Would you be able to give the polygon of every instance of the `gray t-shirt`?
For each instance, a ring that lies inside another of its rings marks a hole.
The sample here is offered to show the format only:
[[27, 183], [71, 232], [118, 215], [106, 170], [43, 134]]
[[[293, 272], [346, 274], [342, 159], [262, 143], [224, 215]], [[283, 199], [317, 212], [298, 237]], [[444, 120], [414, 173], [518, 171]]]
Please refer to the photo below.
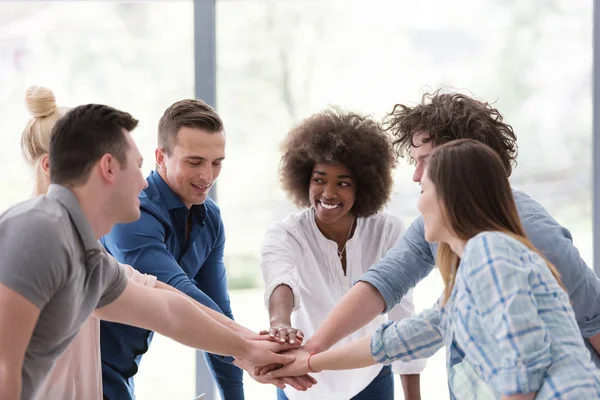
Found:
[[18, 204], [0, 215], [0, 282], [19, 293], [38, 307], [41, 311], [25, 355], [22, 373], [22, 399], [33, 399], [36, 392], [56, 361], [78, 332], [80, 327], [96, 308], [109, 304], [121, 295], [126, 285], [126, 275], [113, 258], [109, 258], [102, 250], [73, 192], [59, 185], [51, 185], [47, 194]]

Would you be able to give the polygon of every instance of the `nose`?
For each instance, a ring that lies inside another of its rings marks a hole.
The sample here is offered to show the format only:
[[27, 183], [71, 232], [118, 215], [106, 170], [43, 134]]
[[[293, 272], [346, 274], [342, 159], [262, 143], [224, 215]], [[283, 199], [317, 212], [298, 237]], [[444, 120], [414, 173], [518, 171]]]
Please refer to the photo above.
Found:
[[424, 167], [422, 164], [418, 164], [413, 174], [412, 179], [414, 182], [418, 183], [421, 181], [424, 169]]
[[323, 195], [326, 199], [332, 199], [336, 197], [337, 195], [336, 185], [334, 184], [326, 184], [324, 188]]
[[213, 178], [213, 173], [212, 164], [208, 163], [204, 163], [203, 167], [199, 169], [198, 174], [199, 178], [205, 182], [205, 183], [209, 183], [212, 182]]

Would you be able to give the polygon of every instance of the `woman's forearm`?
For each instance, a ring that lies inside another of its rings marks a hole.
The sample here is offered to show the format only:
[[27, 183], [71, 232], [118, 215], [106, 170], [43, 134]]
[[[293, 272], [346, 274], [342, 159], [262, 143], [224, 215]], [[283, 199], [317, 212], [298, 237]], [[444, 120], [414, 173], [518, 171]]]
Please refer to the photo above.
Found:
[[313, 371], [332, 370], [343, 370], [361, 368], [377, 364], [372, 356], [370, 344], [371, 342], [371, 336], [369, 335], [358, 340], [340, 347], [328, 350], [324, 352], [313, 355], [310, 359], [310, 366]]
[[421, 400], [420, 383], [420, 374], [410, 374], [408, 375], [400, 375], [404, 393], [404, 398], [407, 400]]
[[269, 302], [269, 315], [271, 326], [273, 326], [273, 324], [291, 326], [291, 314], [293, 310], [294, 299], [292, 289], [286, 285], [280, 285], [275, 288], [270, 297]]

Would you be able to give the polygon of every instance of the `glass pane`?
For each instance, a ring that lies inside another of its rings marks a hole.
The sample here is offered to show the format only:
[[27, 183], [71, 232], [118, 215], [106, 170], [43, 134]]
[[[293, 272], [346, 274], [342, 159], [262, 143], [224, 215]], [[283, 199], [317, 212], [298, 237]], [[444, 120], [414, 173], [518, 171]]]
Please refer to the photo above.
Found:
[[[4, 123], [0, 135], [3, 144], [0, 148], [0, 168], [3, 172], [0, 177], [0, 211], [28, 197], [33, 189], [30, 172], [21, 159], [19, 139], [28, 117], [24, 103], [25, 89], [31, 85], [45, 86], [54, 91], [59, 106], [74, 106], [85, 103], [104, 103], [129, 112], [141, 122], [133, 134], [145, 159], [145, 174], [153, 168], [158, 120], [166, 108], [175, 101], [194, 96], [193, 1], [135, 2], [104, 1], [0, 2], [0, 120]], [[158, 336], [145, 357], [136, 381], [137, 396], [142, 399], [193, 398], [195, 390], [195, 351]]]
[[[255, 329], [265, 328], [269, 322], [262, 301], [262, 280], [259, 267], [259, 247], [267, 225], [295, 210], [279, 188], [277, 169], [280, 155], [278, 147], [290, 127], [312, 113], [332, 104], [381, 117], [397, 103], [417, 103], [423, 93], [447, 85], [495, 104], [517, 133], [520, 147], [519, 164], [512, 177], [513, 186], [523, 189], [545, 206], [556, 219], [570, 229], [585, 260], [591, 265], [592, 250], [591, 205], [591, 131], [592, 3], [555, 0], [540, 2], [502, 1], [497, 0], [416, 2], [327, 0], [321, 1], [295, 1], [230, 0], [217, 3], [218, 108], [228, 128], [228, 159], [218, 184], [219, 200], [228, 235], [227, 262], [232, 287], [248, 289], [232, 296], [234, 314]], [[411, 181], [412, 168], [403, 160], [396, 173], [396, 192], [387, 209], [402, 216], [407, 225], [416, 215], [417, 185]], [[443, 288], [438, 273], [433, 273], [414, 291], [418, 309], [431, 306]], [[429, 361], [421, 382], [445, 382], [446, 376], [443, 350]], [[447, 391], [444, 384], [422, 384], [423, 398], [447, 398]], [[248, 399], [273, 397], [273, 389], [246, 382]], [[399, 381], [397, 398], [402, 398]]]

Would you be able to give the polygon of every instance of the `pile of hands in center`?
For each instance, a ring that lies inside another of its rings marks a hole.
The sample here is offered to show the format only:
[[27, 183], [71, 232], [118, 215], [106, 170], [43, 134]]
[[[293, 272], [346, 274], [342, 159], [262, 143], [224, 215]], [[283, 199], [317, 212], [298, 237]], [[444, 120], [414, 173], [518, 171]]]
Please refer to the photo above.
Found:
[[265, 349], [277, 353], [289, 355], [293, 356], [293, 361], [287, 365], [279, 364], [273, 364], [262, 366], [255, 366], [253, 371], [248, 371], [252, 378], [261, 383], [268, 384], [272, 384], [282, 389], [288, 385], [299, 391], [304, 391], [317, 384], [317, 380], [308, 374], [316, 371], [310, 371], [308, 359], [311, 354], [308, 349], [302, 346], [304, 335], [302, 331], [291, 327], [280, 327], [261, 331], [252, 339], [263, 341]]

